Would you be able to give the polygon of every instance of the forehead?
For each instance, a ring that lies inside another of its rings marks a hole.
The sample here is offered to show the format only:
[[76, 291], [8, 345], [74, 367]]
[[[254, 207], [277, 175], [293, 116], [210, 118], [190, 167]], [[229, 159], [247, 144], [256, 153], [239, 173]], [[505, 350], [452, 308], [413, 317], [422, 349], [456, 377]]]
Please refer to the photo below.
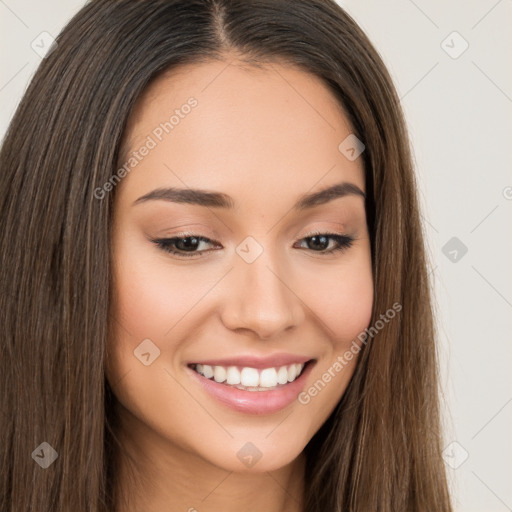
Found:
[[234, 197], [252, 192], [265, 200], [278, 200], [283, 195], [298, 196], [310, 189], [348, 180], [364, 190], [364, 174], [361, 159], [350, 161], [338, 150], [339, 144], [353, 131], [338, 100], [320, 78], [285, 63], [269, 63], [257, 68], [234, 61], [212, 61], [196, 64], [187, 64], [161, 75], [143, 93], [129, 119], [123, 143], [123, 164], [151, 139], [151, 148], [122, 182], [123, 192], [132, 198], [159, 186], [183, 186], [221, 190]]

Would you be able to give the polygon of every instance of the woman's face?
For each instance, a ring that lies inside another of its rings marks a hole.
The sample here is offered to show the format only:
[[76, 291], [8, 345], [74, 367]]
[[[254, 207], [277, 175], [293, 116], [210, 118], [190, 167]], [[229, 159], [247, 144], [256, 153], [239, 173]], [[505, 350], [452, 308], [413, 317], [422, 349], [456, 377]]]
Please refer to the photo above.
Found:
[[[116, 186], [113, 241], [114, 301], [107, 377], [120, 403], [122, 423], [145, 452], [164, 457], [181, 457], [237, 472], [274, 470], [294, 460], [331, 413], [345, 391], [358, 358], [352, 342], [370, 323], [373, 295], [370, 247], [363, 196], [354, 190], [365, 191], [363, 163], [341, 144], [353, 132], [336, 99], [318, 78], [290, 66], [273, 64], [257, 70], [221, 61], [187, 66], [159, 78], [145, 91], [130, 119], [125, 136], [124, 176]], [[304, 197], [344, 183], [353, 186], [308, 202]], [[343, 356], [351, 347], [355, 355], [350, 361]]]

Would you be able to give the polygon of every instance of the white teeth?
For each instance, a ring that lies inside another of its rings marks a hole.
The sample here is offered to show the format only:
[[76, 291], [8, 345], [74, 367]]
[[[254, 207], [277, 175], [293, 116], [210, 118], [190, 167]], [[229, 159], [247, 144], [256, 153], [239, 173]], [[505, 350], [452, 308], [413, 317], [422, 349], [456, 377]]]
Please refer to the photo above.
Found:
[[277, 385], [277, 373], [275, 368], [269, 368], [261, 371], [259, 383], [259, 387], [273, 387]]
[[244, 367], [241, 372], [241, 385], [249, 387], [255, 387], [259, 386], [259, 374], [257, 369], [252, 368]]
[[260, 370], [253, 368], [245, 367], [240, 370], [235, 366], [226, 367], [196, 364], [194, 370], [208, 379], [212, 379], [219, 383], [224, 383], [241, 389], [248, 388], [252, 391], [263, 391], [272, 389], [279, 385], [284, 385], [295, 380], [301, 374], [304, 364], [297, 363], [286, 366], [273, 367]]
[[209, 378], [213, 377], [214, 373], [212, 367], [209, 365], [203, 365], [203, 368], [201, 373], [207, 378], [209, 379]]
[[227, 368], [227, 384], [233, 385], [240, 384], [241, 380], [240, 372], [236, 367], [232, 366]]
[[221, 366], [215, 366], [213, 370], [214, 372], [214, 379], [215, 381], [220, 383], [225, 381], [227, 372], [225, 368]]
[[291, 382], [296, 379], [297, 370], [296, 366], [293, 364], [288, 367], [288, 381]]
[[286, 384], [288, 381], [288, 371], [285, 365], [284, 367], [280, 367], [277, 373], [277, 380], [278, 384]]

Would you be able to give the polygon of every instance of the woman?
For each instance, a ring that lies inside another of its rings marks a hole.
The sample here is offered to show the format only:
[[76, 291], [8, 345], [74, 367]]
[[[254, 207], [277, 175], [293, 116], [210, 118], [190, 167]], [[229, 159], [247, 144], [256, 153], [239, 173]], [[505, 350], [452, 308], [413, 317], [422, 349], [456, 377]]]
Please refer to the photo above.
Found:
[[90, 2], [71, 20], [36, 73], [10, 125], [0, 154], [2, 310], [2, 447], [1, 510], [153, 512], [183, 510], [350, 511], [451, 511], [440, 447], [435, 332], [414, 175], [403, 116], [393, 84], [377, 52], [353, 20], [336, 3], [326, 0], [161, 0], [146, 2]]

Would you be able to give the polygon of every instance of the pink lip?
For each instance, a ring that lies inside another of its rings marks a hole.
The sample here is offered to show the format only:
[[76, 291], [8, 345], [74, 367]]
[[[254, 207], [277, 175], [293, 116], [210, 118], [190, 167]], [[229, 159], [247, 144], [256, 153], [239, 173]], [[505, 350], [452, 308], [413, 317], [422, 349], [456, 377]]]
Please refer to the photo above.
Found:
[[[207, 379], [187, 366], [187, 371], [191, 372], [192, 376], [202, 387], [208, 394], [223, 404], [237, 411], [250, 414], [269, 414], [277, 412], [283, 409], [295, 401], [300, 393], [303, 389], [306, 381], [314, 365], [315, 361], [311, 361], [311, 363], [307, 364], [301, 374], [297, 379], [274, 390], [266, 391], [248, 391], [239, 389], [222, 383], [218, 383], [213, 380]], [[273, 367], [270, 364], [264, 368]], [[227, 360], [223, 360], [222, 367]]]
[[245, 367], [249, 367], [257, 369], [261, 369], [284, 366], [296, 363], [305, 363], [313, 358], [309, 357], [290, 354], [282, 353], [264, 357], [250, 356], [240, 356], [221, 359], [203, 360], [191, 362], [189, 365], [196, 364], [215, 366], [222, 366], [226, 367], [230, 366]]

